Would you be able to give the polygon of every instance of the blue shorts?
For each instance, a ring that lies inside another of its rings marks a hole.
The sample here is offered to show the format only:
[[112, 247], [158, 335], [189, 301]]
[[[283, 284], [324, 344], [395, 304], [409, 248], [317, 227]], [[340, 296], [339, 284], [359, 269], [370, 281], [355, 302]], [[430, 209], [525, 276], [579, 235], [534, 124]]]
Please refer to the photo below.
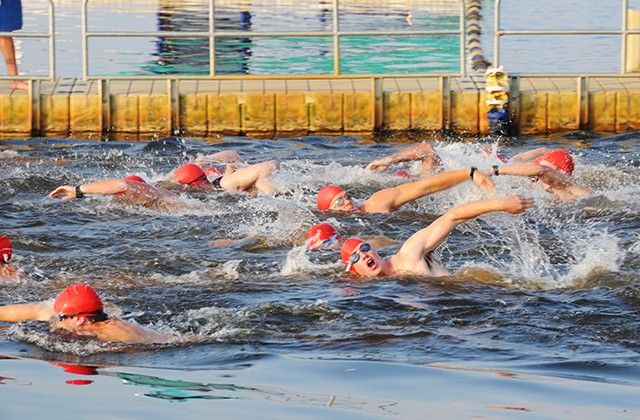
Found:
[[22, 28], [22, 9], [21, 0], [0, 0], [0, 32], [6, 32], [18, 30]]

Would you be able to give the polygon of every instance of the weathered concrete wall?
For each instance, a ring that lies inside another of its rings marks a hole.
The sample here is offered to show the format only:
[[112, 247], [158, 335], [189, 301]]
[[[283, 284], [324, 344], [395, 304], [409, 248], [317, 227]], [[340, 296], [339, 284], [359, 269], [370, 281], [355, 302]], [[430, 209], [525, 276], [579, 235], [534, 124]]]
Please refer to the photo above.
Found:
[[[82, 136], [107, 132], [131, 134], [152, 133], [164, 136], [178, 131], [187, 135], [202, 136], [215, 133], [234, 134], [316, 133], [321, 134], [372, 133], [376, 130], [448, 130], [471, 135], [488, 132], [486, 98], [481, 79], [452, 80], [446, 84], [437, 78], [416, 80], [384, 80], [378, 93], [370, 81], [324, 80], [315, 84], [283, 81], [273, 84], [266, 82], [230, 86], [220, 81], [204, 81], [197, 84], [184, 83], [173, 93], [166, 82], [115, 82], [106, 90], [100, 82], [79, 82], [77, 88], [58, 82], [52, 86], [43, 85], [38, 92], [0, 92], [0, 133], [4, 136]], [[640, 78], [591, 78], [585, 81], [575, 78], [537, 78], [519, 78], [512, 117], [521, 134], [539, 134], [585, 129], [608, 132], [640, 130]]]

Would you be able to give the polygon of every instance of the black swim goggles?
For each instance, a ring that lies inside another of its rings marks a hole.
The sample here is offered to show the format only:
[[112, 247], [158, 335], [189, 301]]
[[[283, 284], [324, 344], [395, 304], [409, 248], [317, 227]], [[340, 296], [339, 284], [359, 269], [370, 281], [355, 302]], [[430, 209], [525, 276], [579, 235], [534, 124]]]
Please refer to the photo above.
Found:
[[202, 173], [200, 176], [193, 180], [189, 182], [188, 183], [189, 186], [191, 186], [195, 183], [201, 181], [208, 181], [208, 179], [205, 173]]
[[371, 245], [368, 243], [362, 243], [362, 245], [357, 250], [352, 253], [349, 259], [349, 263], [346, 268], [346, 271], [350, 271], [351, 267], [360, 260], [360, 253], [368, 252], [371, 248]]
[[80, 312], [73, 314], [65, 315], [61, 314], [58, 316], [60, 321], [62, 321], [66, 319], [70, 319], [80, 315], [85, 315], [92, 322], [96, 322], [103, 321], [108, 319], [108, 315], [102, 310], [98, 310], [96, 311], [84, 312]]

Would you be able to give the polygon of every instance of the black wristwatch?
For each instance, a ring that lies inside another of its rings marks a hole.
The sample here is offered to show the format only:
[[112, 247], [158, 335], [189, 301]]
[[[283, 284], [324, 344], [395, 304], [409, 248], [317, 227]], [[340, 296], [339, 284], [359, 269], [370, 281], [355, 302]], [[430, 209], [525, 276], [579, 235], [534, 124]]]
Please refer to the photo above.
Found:
[[85, 194], [81, 191], [81, 186], [76, 186], [75, 189], [76, 198], [81, 199], [79, 198], [84, 198]]
[[499, 167], [498, 165], [494, 165], [492, 166], [493, 170], [493, 175], [498, 176], [499, 176]]

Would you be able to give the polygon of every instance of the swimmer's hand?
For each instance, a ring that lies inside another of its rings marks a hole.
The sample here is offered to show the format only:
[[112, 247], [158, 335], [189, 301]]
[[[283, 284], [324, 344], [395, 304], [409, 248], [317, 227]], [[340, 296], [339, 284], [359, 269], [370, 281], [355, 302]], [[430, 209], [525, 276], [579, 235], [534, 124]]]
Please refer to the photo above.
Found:
[[473, 182], [484, 192], [491, 195], [495, 194], [496, 187], [492, 180], [484, 173], [476, 170], [473, 174]]
[[530, 197], [526, 197], [518, 195], [512, 195], [502, 199], [503, 209], [506, 212], [513, 214], [518, 214], [523, 212], [527, 209], [533, 207], [534, 203], [534, 199]]
[[374, 172], [378, 172], [385, 171], [390, 165], [385, 157], [382, 159], [378, 159], [373, 161], [367, 165], [366, 169], [370, 170]]
[[229, 247], [230, 246], [234, 245], [237, 241], [233, 239], [227, 238], [222, 238], [220, 239], [216, 239], [210, 242], [208, 246], [211, 248]]
[[49, 195], [50, 198], [61, 198], [62, 201], [76, 198], [76, 191], [75, 187], [71, 186], [60, 186], [53, 191]]

